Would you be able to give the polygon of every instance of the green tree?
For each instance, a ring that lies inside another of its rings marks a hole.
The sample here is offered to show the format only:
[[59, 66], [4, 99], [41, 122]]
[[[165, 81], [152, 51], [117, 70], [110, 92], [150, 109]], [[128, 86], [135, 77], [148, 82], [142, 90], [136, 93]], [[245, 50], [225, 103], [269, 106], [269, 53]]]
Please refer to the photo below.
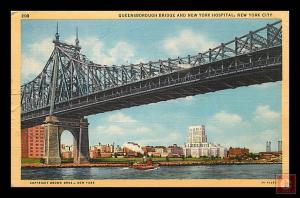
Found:
[[44, 164], [45, 163], [45, 159], [43, 158], [41, 158], [40, 161], [40, 163]]
[[236, 156], [234, 159], [238, 161], [241, 161], [242, 158], [240, 156]]

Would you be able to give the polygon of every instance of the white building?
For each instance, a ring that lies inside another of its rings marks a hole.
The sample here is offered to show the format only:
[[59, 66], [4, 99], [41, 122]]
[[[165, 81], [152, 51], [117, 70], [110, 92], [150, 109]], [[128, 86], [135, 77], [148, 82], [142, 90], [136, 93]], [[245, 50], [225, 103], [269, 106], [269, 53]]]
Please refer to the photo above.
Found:
[[144, 154], [144, 152], [139, 144], [132, 142], [128, 142], [124, 144], [123, 143], [123, 148], [126, 148], [131, 150], [132, 151], [139, 153]]
[[188, 135], [187, 146], [192, 147], [199, 147], [201, 143], [206, 143], [207, 141], [207, 137], [205, 133], [205, 126], [203, 125], [199, 125], [201, 126], [193, 126], [189, 127], [188, 131]]
[[154, 148], [155, 152], [156, 152], [160, 153], [161, 157], [165, 157], [169, 155], [170, 151], [170, 149], [166, 148]]
[[193, 157], [198, 158], [202, 156], [215, 157], [219, 157], [223, 158], [226, 156], [227, 150], [226, 148], [219, 145], [213, 144], [207, 142], [207, 136], [205, 132], [205, 127], [204, 125], [201, 125], [197, 126], [193, 126], [189, 127], [188, 131], [188, 135], [187, 142], [183, 150], [186, 157]]
[[123, 151], [121, 146], [118, 145], [114, 147], [114, 152], [113, 150], [114, 153], [121, 152]]

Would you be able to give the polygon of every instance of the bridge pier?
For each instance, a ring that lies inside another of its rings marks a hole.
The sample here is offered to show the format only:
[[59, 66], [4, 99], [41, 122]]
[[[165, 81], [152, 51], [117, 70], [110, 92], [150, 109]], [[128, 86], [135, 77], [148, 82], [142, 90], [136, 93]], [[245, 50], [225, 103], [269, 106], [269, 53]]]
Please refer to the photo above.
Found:
[[78, 164], [83, 163], [89, 163], [89, 148], [88, 125], [88, 119], [72, 119], [58, 118], [54, 116], [47, 116], [44, 122], [45, 132], [45, 154], [44, 158], [46, 164], [53, 165], [61, 165], [60, 143], [61, 135], [64, 130], [67, 130], [71, 132], [74, 138], [74, 146], [73, 151], [74, 163]]
[[81, 163], [88, 163], [89, 161], [89, 146], [88, 127], [88, 123], [87, 119], [81, 119], [80, 122], [80, 128], [76, 130], [74, 134], [75, 140], [73, 141], [77, 142], [76, 147], [75, 145], [76, 151], [72, 151], [74, 152], [74, 163], [80, 164]]
[[45, 155], [44, 157], [46, 165], [47, 164], [53, 165], [57, 165], [61, 164], [60, 149], [60, 140], [59, 125], [57, 125], [58, 121], [56, 117], [54, 116], [47, 116], [45, 122], [44, 126], [45, 128], [45, 152], [44, 151]]

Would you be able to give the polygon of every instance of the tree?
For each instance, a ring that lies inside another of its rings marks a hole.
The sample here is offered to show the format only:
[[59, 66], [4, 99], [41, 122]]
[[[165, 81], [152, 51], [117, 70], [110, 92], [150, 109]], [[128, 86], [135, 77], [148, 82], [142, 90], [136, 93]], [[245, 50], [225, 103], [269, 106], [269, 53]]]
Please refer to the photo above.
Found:
[[166, 160], [168, 163], [169, 159], [169, 156], [166, 156]]
[[40, 163], [44, 164], [45, 163], [45, 159], [43, 158], [41, 158], [40, 161]]
[[240, 156], [236, 156], [234, 159], [238, 161], [241, 161], [242, 158]]

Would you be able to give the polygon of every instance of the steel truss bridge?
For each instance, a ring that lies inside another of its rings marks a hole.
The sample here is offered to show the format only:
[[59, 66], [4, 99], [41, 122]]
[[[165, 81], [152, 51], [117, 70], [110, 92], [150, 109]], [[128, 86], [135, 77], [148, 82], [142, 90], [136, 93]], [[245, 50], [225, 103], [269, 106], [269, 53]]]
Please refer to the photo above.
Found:
[[40, 124], [44, 121], [46, 116], [53, 115], [64, 118], [79, 119], [89, 115], [125, 108], [183, 97], [256, 84], [278, 81], [282, 80], [282, 23], [278, 21], [240, 37], [236, 37], [232, 40], [202, 53], [191, 56], [181, 57], [145, 63], [118, 66], [114, 65], [110, 66], [97, 64], [89, 60], [80, 50], [78, 35], [76, 36], [75, 45], [71, 45], [60, 41], [58, 30], [55, 36], [54, 49], [41, 73], [33, 80], [21, 86], [21, 120], [22, 128]]

